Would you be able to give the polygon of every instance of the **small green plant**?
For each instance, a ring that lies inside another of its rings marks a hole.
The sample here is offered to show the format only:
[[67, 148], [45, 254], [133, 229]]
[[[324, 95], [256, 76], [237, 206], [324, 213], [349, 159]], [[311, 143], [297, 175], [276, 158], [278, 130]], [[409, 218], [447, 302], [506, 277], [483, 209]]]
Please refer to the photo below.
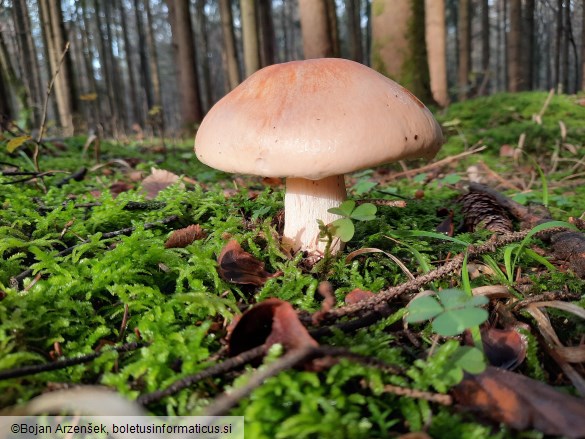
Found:
[[377, 211], [376, 206], [370, 203], [363, 203], [356, 207], [356, 202], [352, 200], [346, 200], [337, 207], [328, 209], [328, 212], [339, 215], [342, 217], [332, 222], [330, 226], [333, 230], [333, 235], [339, 237], [340, 240], [344, 242], [351, 240], [355, 232], [354, 220], [361, 221], [367, 221], [375, 219], [375, 215]]
[[433, 296], [426, 296], [415, 299], [409, 304], [408, 309], [409, 313], [406, 318], [407, 323], [415, 323], [433, 319], [432, 327], [433, 331], [442, 336], [454, 336], [460, 334], [466, 329], [483, 323], [488, 317], [487, 311], [478, 307], [487, 304], [488, 300], [485, 296], [476, 296], [470, 297], [465, 291], [458, 289], [447, 289], [436, 293], [437, 299]]

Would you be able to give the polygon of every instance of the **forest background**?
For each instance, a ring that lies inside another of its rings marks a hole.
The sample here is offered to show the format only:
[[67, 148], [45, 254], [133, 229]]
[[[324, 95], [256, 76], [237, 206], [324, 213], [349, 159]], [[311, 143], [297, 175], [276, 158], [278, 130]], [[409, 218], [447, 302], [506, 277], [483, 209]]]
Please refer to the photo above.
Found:
[[[48, 128], [65, 136], [91, 132], [104, 136], [140, 135], [146, 131], [191, 134], [211, 106], [241, 81], [263, 66], [302, 58], [341, 57], [364, 63], [405, 85], [426, 104], [444, 106], [453, 101], [500, 92], [555, 88], [562, 93], [574, 93], [585, 88], [585, 62], [584, 1], [552, 0], [184, 0], [78, 0], [54, 1], [0, 0], [0, 129], [13, 119], [24, 132], [34, 133], [46, 111]], [[55, 76], [52, 93], [45, 106], [48, 83]]]

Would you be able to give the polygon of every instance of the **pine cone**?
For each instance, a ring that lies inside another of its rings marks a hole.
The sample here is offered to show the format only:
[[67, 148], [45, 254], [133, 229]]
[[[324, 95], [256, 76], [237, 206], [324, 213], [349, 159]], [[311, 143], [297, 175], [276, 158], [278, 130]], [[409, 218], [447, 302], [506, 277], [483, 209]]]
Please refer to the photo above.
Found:
[[459, 197], [457, 202], [461, 203], [465, 226], [468, 231], [473, 231], [478, 228], [482, 228], [497, 233], [509, 233], [513, 231], [513, 226], [510, 218], [507, 212], [501, 205], [497, 203], [496, 199], [484, 193], [470, 192]]
[[197, 240], [201, 239], [205, 237], [205, 233], [202, 229], [200, 225], [195, 224], [189, 226], [185, 228], [179, 229], [175, 231], [170, 235], [165, 244], [165, 248], [182, 248], [187, 246]]

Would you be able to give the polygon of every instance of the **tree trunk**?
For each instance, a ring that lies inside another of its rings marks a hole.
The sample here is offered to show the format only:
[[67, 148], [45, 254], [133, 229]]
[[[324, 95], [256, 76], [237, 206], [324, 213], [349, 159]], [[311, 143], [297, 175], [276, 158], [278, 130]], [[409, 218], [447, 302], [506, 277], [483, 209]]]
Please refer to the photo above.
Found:
[[173, 15], [170, 21], [174, 40], [177, 46], [176, 49], [177, 65], [181, 105], [181, 113], [184, 131], [189, 134], [193, 133], [195, 127], [202, 119], [203, 114], [200, 99], [196, 61], [196, 56], [191, 19], [189, 8], [189, 0], [174, 0], [169, 2], [169, 14]]
[[209, 110], [213, 104], [211, 73], [211, 67], [208, 60], [209, 47], [207, 25], [207, 18], [205, 12], [205, 4], [207, 0], [198, 0], [195, 2], [196, 32], [196, 39], [199, 39], [199, 47], [201, 50], [196, 51], [201, 55], [198, 61], [198, 65], [202, 74], [203, 82], [202, 84], [203, 92], [201, 96], [203, 111], [205, 112]]
[[446, 31], [445, 0], [426, 0], [425, 4], [426, 8], [426, 40], [431, 88], [434, 100], [442, 107], [448, 106], [449, 101], [447, 79], [446, 56]]
[[[154, 100], [152, 91], [151, 74], [148, 61], [147, 46], [144, 42], [146, 41], [146, 36], [144, 28], [143, 16], [140, 5], [140, 0], [134, 0], [134, 4], [136, 24], [137, 41], [139, 41], [138, 48], [140, 63], [139, 77], [142, 91], [141, 93], [145, 100], [146, 105], [145, 112], [146, 114], [152, 108]], [[176, 2], [181, 4], [184, 0]], [[188, 17], [190, 20], [190, 15]]]
[[535, 5], [535, 0], [526, 0], [522, 16], [523, 18], [523, 25], [522, 34], [523, 38], [522, 51], [523, 54], [522, 61], [523, 66], [522, 71], [524, 90], [532, 90], [534, 87], [534, 45]]
[[374, 0], [371, 10], [372, 20], [372, 33], [371, 64], [374, 69], [398, 82], [409, 90], [421, 100], [428, 103], [433, 101], [430, 84], [425, 35], [425, 21], [424, 0]]
[[48, 45], [50, 57], [50, 77], [55, 77], [53, 89], [57, 104], [58, 110], [59, 122], [65, 136], [72, 136], [75, 132], [75, 126], [74, 122], [79, 122], [78, 108], [75, 97], [75, 85], [73, 80], [71, 59], [69, 51], [64, 53], [65, 45], [65, 35], [61, 10], [60, 6], [60, 2], [45, 0], [40, 0], [39, 5]]
[[583, 0], [582, 3], [582, 35], [581, 56], [581, 90], [585, 90], [585, 0]]
[[107, 42], [107, 57], [109, 58], [110, 76], [116, 83], [115, 87], [116, 89], [113, 95], [113, 104], [115, 105], [116, 109], [115, 113], [119, 119], [119, 126], [124, 130], [127, 124], [125, 98], [125, 85], [122, 79], [121, 71], [117, 59], [114, 55], [114, 44], [118, 45], [119, 42], [115, 42], [112, 27], [116, 23], [114, 23], [111, 11], [112, 6], [113, 6], [111, 1], [107, 1], [103, 3], [104, 7]]
[[304, 59], [330, 57], [334, 55], [334, 44], [332, 40], [332, 34], [330, 30], [330, 24], [326, 0], [299, 0], [300, 18], [302, 35]]
[[41, 116], [40, 114], [43, 98], [42, 87], [40, 77], [40, 70], [36, 52], [36, 47], [33, 41], [32, 36], [31, 24], [26, 0], [13, 0], [13, 13], [15, 28], [20, 55], [21, 65], [24, 67], [21, 69], [23, 78], [27, 88], [27, 104], [28, 108], [31, 112], [32, 118], [31, 122], [35, 125], [39, 124]]
[[27, 93], [26, 88], [20, 78], [18, 78], [10, 61], [10, 56], [0, 28], [0, 75], [2, 75], [5, 82], [7, 96], [10, 97], [10, 91], [12, 91], [17, 100], [18, 107], [16, 108], [11, 104], [12, 100], [8, 100], [3, 104], [7, 107], [14, 111], [10, 113], [14, 116], [17, 108], [26, 108], [27, 102]]
[[275, 63], [275, 41], [276, 41], [274, 25], [272, 17], [272, 0], [260, 0], [258, 3], [259, 26], [260, 30], [259, 34], [260, 38], [260, 45], [261, 65], [264, 67]]
[[256, 19], [256, 4], [255, 0], [240, 0], [242, 23], [242, 33], [245, 73], [246, 77], [248, 77], [260, 68], [259, 45], [257, 20]]
[[482, 84], [479, 91], [479, 95], [486, 95], [488, 91], [488, 84], [490, 80], [490, 39], [489, 0], [481, 0], [481, 54]]
[[362, 42], [361, 21], [360, 4], [360, 0], [346, 0], [345, 5], [347, 17], [348, 35], [350, 55], [350, 59], [360, 63], [364, 61]]
[[130, 88], [130, 116], [129, 118], [132, 125], [137, 123], [140, 125], [144, 124], [144, 117], [140, 108], [135, 78], [134, 68], [134, 64], [132, 60], [132, 56], [134, 50], [130, 42], [127, 23], [126, 10], [123, 0], [119, 4], [123, 39], [124, 43], [124, 50], [126, 66], [128, 77], [128, 81]]
[[9, 123], [13, 120], [14, 116], [14, 112], [11, 104], [12, 102], [9, 92], [8, 80], [6, 78], [5, 72], [0, 68], [0, 132], [8, 128]]
[[458, 33], [459, 37], [458, 42], [458, 54], [459, 58], [458, 71], [458, 94], [459, 100], [466, 100], [469, 96], [469, 82], [471, 67], [471, 34], [470, 23], [471, 19], [470, 14], [470, 0], [459, 0], [458, 19]]
[[554, 85], [557, 89], [560, 87], [562, 79], [560, 74], [561, 56], [562, 39], [563, 31], [563, 0], [557, 0], [557, 20], [556, 27], [555, 50], [554, 77], [555, 84]]
[[220, 16], [222, 27], [224, 57], [226, 65], [229, 89], [233, 89], [239, 84], [240, 80], [239, 65], [237, 55], [234, 30], [233, 25], [233, 18], [230, 0], [219, 0]]
[[522, 90], [523, 86], [523, 81], [521, 69], [521, 0], [510, 0], [510, 20], [508, 38], [508, 90], [511, 92], [517, 92]]
[[336, 3], [335, 0], [325, 0], [326, 11], [327, 13], [328, 33], [329, 33], [332, 45], [332, 57], [339, 57], [341, 53], [338, 23]]
[[162, 103], [159, 68], [158, 65], [158, 53], [154, 36], [153, 22], [150, 1], [152, 0], [144, 0], [145, 9], [147, 18], [146, 29], [147, 42], [149, 55], [148, 57], [150, 70], [152, 90], [153, 100], [153, 106], [161, 107]]
[[569, 51], [570, 37], [569, 33], [570, 21], [570, 16], [571, 12], [570, 1], [566, 1], [563, 10], [563, 30], [561, 59], [562, 79], [562, 89], [564, 93], [569, 93]]

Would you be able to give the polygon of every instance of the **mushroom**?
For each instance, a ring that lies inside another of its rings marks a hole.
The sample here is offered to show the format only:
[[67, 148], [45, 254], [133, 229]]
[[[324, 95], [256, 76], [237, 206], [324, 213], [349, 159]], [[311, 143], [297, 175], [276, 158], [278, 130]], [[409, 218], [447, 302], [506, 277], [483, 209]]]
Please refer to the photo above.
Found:
[[[227, 172], [286, 178], [284, 237], [295, 251], [304, 249], [315, 256], [324, 251], [325, 243], [319, 240], [318, 219], [327, 224], [339, 218], [327, 210], [337, 206], [346, 199], [344, 175], [361, 169], [410, 158], [433, 158], [443, 141], [441, 129], [429, 110], [410, 92], [390, 79], [359, 63], [342, 59], [322, 58], [271, 65], [256, 72], [214, 105], [203, 120], [196, 134], [195, 147], [197, 158], [207, 165]], [[330, 250], [336, 253], [342, 246], [338, 241]]]

